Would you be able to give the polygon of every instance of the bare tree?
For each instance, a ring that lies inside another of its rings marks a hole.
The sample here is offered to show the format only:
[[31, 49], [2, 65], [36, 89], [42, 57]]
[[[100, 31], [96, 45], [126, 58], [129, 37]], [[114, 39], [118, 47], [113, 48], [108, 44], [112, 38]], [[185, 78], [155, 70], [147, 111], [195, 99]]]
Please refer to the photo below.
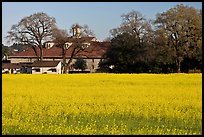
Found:
[[62, 72], [65, 73], [66, 63], [66, 54], [67, 50], [69, 47], [69, 45], [66, 45], [66, 43], [68, 40], [68, 36], [69, 36], [67, 31], [62, 29], [60, 29], [56, 27], [56, 28], [53, 29], [53, 42], [62, 49], [62, 53], [63, 63]]
[[[42, 13], [36, 13], [29, 16], [25, 17], [17, 24], [12, 26], [10, 31], [8, 31], [8, 35], [5, 37], [9, 40], [7, 41], [8, 43], [15, 42], [21, 44], [26, 44], [32, 46], [33, 49], [36, 55], [38, 60], [40, 59], [42, 62], [43, 58], [43, 43], [49, 40], [51, 40], [52, 35], [52, 31], [55, 26], [56, 23], [55, 18], [51, 17], [49, 17], [46, 13], [40, 12]], [[41, 49], [40, 50], [40, 55], [37, 54], [37, 48]]]
[[[62, 48], [63, 65], [63, 73], [67, 73], [67, 72], [72, 61], [75, 55], [89, 46], [86, 45], [84, 38], [83, 40], [83, 37], [85, 33], [83, 33], [84, 30], [82, 30], [82, 34], [80, 31], [79, 33], [78, 31], [79, 35], [77, 35], [73, 32], [74, 35], [71, 37], [70, 38], [66, 30], [62, 30], [56, 27], [53, 32], [53, 38], [55, 43]], [[67, 63], [66, 60], [66, 53], [68, 49], [71, 50], [71, 54], [69, 59]], [[72, 29], [77, 26], [80, 28], [82, 28], [81, 26], [77, 24], [73, 24], [71, 27], [72, 32], [77, 30]]]
[[125, 32], [126, 33], [130, 33], [128, 34], [134, 35], [137, 40], [139, 45], [140, 45], [141, 42], [144, 41], [145, 36], [148, 34], [151, 29], [151, 27], [150, 22], [145, 19], [140, 12], [134, 10], [126, 14], [123, 14], [121, 15], [123, 23], [117, 28], [113, 28], [115, 29], [110, 30], [112, 37], [118, 37], [116, 36]]
[[88, 25], [84, 24], [86, 25], [83, 25], [82, 30], [82, 34], [80, 35], [85, 36], [95, 36], [94, 32], [92, 32], [94, 31], [90, 29]]

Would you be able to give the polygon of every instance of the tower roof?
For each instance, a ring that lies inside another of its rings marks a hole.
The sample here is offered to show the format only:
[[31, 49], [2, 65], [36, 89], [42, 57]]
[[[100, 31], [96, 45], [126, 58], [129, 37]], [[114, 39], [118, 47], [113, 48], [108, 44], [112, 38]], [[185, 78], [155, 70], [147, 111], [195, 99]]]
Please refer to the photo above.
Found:
[[81, 28], [81, 27], [77, 22], [74, 27], [71, 28]]

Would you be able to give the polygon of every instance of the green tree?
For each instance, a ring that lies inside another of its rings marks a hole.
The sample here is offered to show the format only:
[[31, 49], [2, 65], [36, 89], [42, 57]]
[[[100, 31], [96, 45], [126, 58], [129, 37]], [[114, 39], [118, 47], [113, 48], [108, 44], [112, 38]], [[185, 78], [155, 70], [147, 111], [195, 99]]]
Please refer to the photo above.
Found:
[[[168, 41], [168, 37], [165, 36], [164, 30], [160, 29], [154, 31], [154, 44], [152, 46], [154, 47], [152, 51], [153, 51], [154, 55], [153, 64], [152, 62], [153, 66], [152, 66], [155, 70], [152, 72], [162, 73], [166, 73], [173, 72], [175, 68], [174, 69], [174, 64], [175, 64], [171, 54], [171, 48], [167, 45]], [[151, 53], [151, 51], [147, 51], [150, 53]]]
[[143, 55], [145, 54], [145, 50], [143, 45], [138, 45], [138, 42], [136, 38], [135, 40], [135, 36], [128, 33], [125, 33], [121, 34], [111, 40], [111, 46], [110, 48], [105, 55], [105, 57], [106, 59], [101, 62], [99, 66], [100, 67], [104, 67], [112, 72], [121, 73], [127, 73], [142, 72], [145, 64], [144, 61]]
[[[146, 66], [148, 66], [148, 62], [153, 59], [153, 53], [152, 47], [150, 46], [153, 42], [152, 43], [153, 37], [153, 32], [151, 24], [151, 21], [146, 20], [142, 15], [142, 14], [137, 11], [132, 11], [130, 12], [121, 16], [122, 18], [122, 22], [120, 26], [111, 30], [110, 31], [112, 37], [111, 44], [111, 48], [110, 48], [105, 56], [106, 59], [101, 62], [100, 62], [99, 66], [104, 69], [107, 70], [107, 69], [114, 72], [124, 72], [128, 73], [137, 72], [147, 72], [149, 68]], [[151, 53], [149, 52], [151, 48]]]
[[[41, 12], [43, 13], [36, 13], [29, 16], [23, 18], [19, 23], [12, 26], [10, 31], [8, 31], [8, 34], [6, 38], [8, 39], [8, 43], [14, 42], [20, 44], [31, 45], [36, 55], [38, 60], [40, 59], [42, 62], [43, 58], [43, 43], [49, 40], [51, 40], [52, 36], [52, 31], [56, 24], [55, 18], [51, 17], [50, 17], [45, 13]], [[38, 47], [40, 51], [40, 55], [37, 54], [37, 49]]]
[[196, 51], [201, 50], [201, 45], [202, 41], [201, 36], [202, 38], [202, 17], [200, 11], [192, 7], [185, 6], [181, 4], [174, 7], [165, 12], [158, 14], [155, 22], [159, 30], [163, 31], [163, 35], [167, 38], [166, 41], [167, 48], [166, 50], [171, 56], [174, 61], [175, 61], [176, 67], [177, 72], [180, 72], [181, 63], [186, 57], [190, 58], [194, 56], [198, 56], [200, 55], [196, 55]]
[[74, 63], [74, 67], [75, 69], [79, 69], [83, 71], [87, 68], [86, 62], [82, 57], [78, 57], [80, 58], [77, 58], [76, 62]]
[[2, 46], [2, 59], [5, 55], [7, 57], [9, 54], [9, 47], [5, 46], [4, 45], [3, 43]]
[[117, 37], [117, 35], [124, 33], [125, 32], [134, 35], [134, 36], [137, 40], [137, 43], [140, 44], [146, 40], [148, 34], [151, 29], [150, 21], [146, 20], [140, 12], [133, 10], [132, 11], [127, 13], [128, 14], [123, 14], [121, 15], [122, 19], [122, 22], [120, 26], [116, 28], [110, 30], [110, 31], [112, 38]]

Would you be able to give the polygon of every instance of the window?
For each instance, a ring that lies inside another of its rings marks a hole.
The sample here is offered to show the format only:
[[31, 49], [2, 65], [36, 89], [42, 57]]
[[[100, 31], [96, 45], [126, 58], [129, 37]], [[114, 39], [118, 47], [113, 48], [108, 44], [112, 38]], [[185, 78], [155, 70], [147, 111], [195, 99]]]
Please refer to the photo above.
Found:
[[52, 69], [51, 68], [52, 72], [56, 72], [56, 69]]
[[55, 72], [57, 72], [55, 68], [51, 68], [53, 69], [48, 69], [48, 71]]
[[36, 71], [34, 72], [40, 72], [40, 68], [37, 68], [32, 70]]

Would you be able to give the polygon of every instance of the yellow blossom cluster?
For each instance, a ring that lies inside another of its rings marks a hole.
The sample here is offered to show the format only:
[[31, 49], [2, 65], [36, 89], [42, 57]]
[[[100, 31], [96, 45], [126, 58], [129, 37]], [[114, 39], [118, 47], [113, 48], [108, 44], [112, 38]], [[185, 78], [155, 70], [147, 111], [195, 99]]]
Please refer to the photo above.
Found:
[[2, 74], [2, 135], [10, 134], [21, 135], [49, 135], [53, 134], [60, 135], [107, 135], [111, 134], [124, 135], [187, 135], [202, 135], [202, 74], [74, 74], [52, 75], [47, 74], [41, 75], [17, 74]]

